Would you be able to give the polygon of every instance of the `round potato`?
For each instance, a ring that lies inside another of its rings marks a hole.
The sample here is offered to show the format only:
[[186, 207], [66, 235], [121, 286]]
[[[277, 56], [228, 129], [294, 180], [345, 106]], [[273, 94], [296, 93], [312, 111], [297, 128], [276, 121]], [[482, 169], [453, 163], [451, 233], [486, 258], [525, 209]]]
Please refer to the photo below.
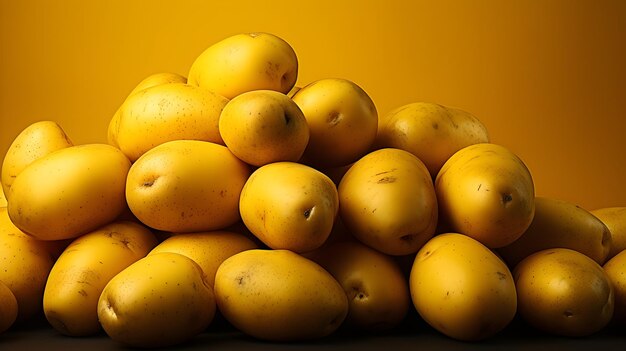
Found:
[[417, 252], [422, 245], [432, 237], [435, 232], [438, 217], [437, 202], [433, 184], [427, 169], [417, 157], [404, 150], [388, 148], [373, 151], [354, 163], [342, 178], [338, 188], [340, 205], [340, 215], [343, 222], [355, 238], [373, 248], [390, 255], [404, 255]]
[[223, 229], [239, 220], [239, 199], [241, 191], [250, 173], [249, 166], [237, 158], [224, 146], [209, 142], [190, 140], [176, 140], [159, 145], [146, 153], [133, 164], [129, 171], [126, 186], [126, 197], [129, 208], [138, 219], [149, 227], [160, 230], [174, 232], [196, 232]]
[[93, 230], [114, 220], [126, 207], [124, 192], [127, 174], [131, 163], [119, 150], [112, 146], [104, 144], [87, 144], [58, 150], [34, 161], [17, 176], [10, 190], [8, 212], [13, 223], [21, 230], [40, 240], [58, 240], [74, 238]]
[[603, 268], [613, 287], [614, 293], [614, 309], [613, 320], [618, 323], [624, 325], [626, 324], [626, 250], [623, 250], [605, 263]]
[[538, 329], [551, 334], [576, 337], [587, 336], [600, 330], [608, 324], [612, 317], [614, 310], [614, 293], [609, 278], [600, 265], [585, 255], [574, 250], [563, 248], [554, 248], [537, 252], [523, 259], [515, 268], [513, 272], [518, 296], [518, 304], [519, 313], [528, 324]]
[[0, 334], [1, 334], [10, 328], [15, 322], [17, 318], [18, 312], [18, 304], [16, 299], [14, 295], [7, 285], [5, 285], [0, 279]]
[[342, 323], [348, 312], [348, 300], [341, 285], [325, 270], [314, 262], [288, 250], [267, 250], [253, 249], [236, 254], [225, 260], [217, 271], [215, 282], [216, 301], [220, 311], [229, 322], [243, 332], [256, 338], [275, 341], [294, 341], [321, 338], [334, 332]]
[[212, 289], [204, 279], [202, 270], [194, 261], [183, 255], [166, 252], [147, 256], [137, 261], [113, 277], [105, 287], [99, 299], [97, 312], [104, 331], [114, 340], [133, 347], [166, 347], [176, 345], [191, 339], [206, 329], [214, 318], [216, 306]]
[[409, 283], [412, 300], [418, 312], [427, 323], [442, 333], [453, 338], [466, 341], [486, 339], [495, 335], [509, 324], [516, 314], [517, 304], [515, 285], [510, 271], [504, 262], [497, 257], [492, 251], [476, 240], [462, 234], [454, 233], [445, 233], [434, 237], [420, 249], [416, 256], [411, 270]]
[[591, 214], [595, 216], [603, 222], [609, 230], [611, 235], [611, 244], [609, 252], [605, 260], [607, 260], [613, 257], [622, 251], [626, 249], [626, 207], [608, 207], [606, 208], [602, 208], [590, 211]]

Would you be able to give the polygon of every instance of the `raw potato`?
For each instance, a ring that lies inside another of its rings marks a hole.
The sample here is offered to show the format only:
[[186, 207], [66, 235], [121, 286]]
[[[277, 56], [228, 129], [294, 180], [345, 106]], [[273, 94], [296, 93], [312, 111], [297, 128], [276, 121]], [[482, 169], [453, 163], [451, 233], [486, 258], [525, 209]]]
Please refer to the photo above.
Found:
[[215, 92], [229, 99], [248, 91], [268, 89], [287, 94], [296, 83], [298, 72], [298, 63], [296, 54], [292, 47], [284, 40], [272, 34], [259, 32], [238, 34], [224, 39], [212, 45], [199, 55], [193, 63], [188, 74], [188, 82]]
[[126, 186], [126, 197], [128, 205], [134, 215], [147, 226], [160, 230], [174, 232], [196, 232], [222, 229], [240, 220], [238, 204], [240, 193], [250, 173], [248, 165], [234, 156], [225, 146], [203, 141], [187, 140], [177, 140], [162, 144], [150, 150], [134, 163], [129, 171]]
[[463, 233], [479, 241], [491, 249], [506, 246], [520, 237], [531, 223], [534, 213], [534, 184], [530, 172], [521, 159], [505, 147], [495, 144], [484, 143], [471, 145], [460, 150], [447, 160], [436, 177], [435, 184], [442, 230]]
[[220, 116], [219, 123], [219, 131], [227, 147], [239, 158], [250, 165], [261, 166], [273, 162], [288, 161], [295, 162], [299, 160], [303, 154], [309, 140], [309, 128], [306, 120], [301, 110], [287, 95], [271, 90], [257, 90], [244, 93], [235, 97], [225, 105]]
[[608, 260], [624, 250], [626, 250], [626, 207], [609, 207], [607, 208], [602, 208], [590, 211], [590, 213], [602, 221], [608, 228], [611, 234], [611, 245], [606, 260]]
[[172, 140], [199, 140], [213, 142], [219, 144], [224, 144], [219, 132], [218, 126], [220, 113], [229, 100], [211, 91], [196, 86], [179, 83], [170, 83], [155, 86], [142, 90], [128, 97], [119, 110], [119, 123], [117, 131], [117, 143], [120, 149], [131, 161], [135, 161], [146, 152], [156, 146]]
[[275, 341], [296, 341], [321, 338], [334, 332], [342, 323], [348, 313], [348, 300], [341, 285], [325, 270], [314, 262], [288, 250], [261, 250], [257, 249], [242, 252], [232, 256], [224, 261], [217, 271], [215, 285], [216, 300], [220, 311], [229, 322], [243, 332], [256, 338]]
[[343, 177], [339, 185], [340, 215], [343, 222], [356, 239], [375, 249], [390, 255], [404, 255], [417, 252], [435, 233], [438, 215], [436, 196], [431, 178], [424, 164], [415, 156], [404, 150], [389, 148], [371, 152], [352, 165]]
[[319, 248], [327, 239], [332, 229], [339, 207], [337, 190], [332, 180], [322, 173], [308, 166], [292, 162], [277, 162], [260, 167], [250, 176], [241, 193], [239, 210], [243, 221], [248, 229], [258, 238], [269, 247], [275, 249], [286, 249], [301, 253]]
[[0, 208], [0, 268], [0, 281], [7, 285], [17, 299], [18, 307], [18, 321], [25, 321], [42, 311], [42, 300], [47, 277], [54, 263], [53, 257], [48, 250], [46, 242], [36, 240], [19, 230], [9, 219], [6, 208]]
[[434, 179], [445, 162], [457, 151], [472, 144], [485, 143], [489, 142], [488, 132], [484, 125], [473, 115], [463, 110], [432, 103], [422, 102], [415, 102], [397, 108], [382, 117], [379, 122], [376, 144], [378, 148], [392, 147], [409, 151], [423, 161]]
[[5, 285], [0, 279], [0, 334], [1, 334], [10, 328], [15, 322], [17, 318], [18, 312], [18, 304], [16, 299], [14, 295], [7, 285]]
[[482, 340], [491, 337], [506, 327], [512, 320], [516, 313], [517, 303], [516, 292], [513, 278], [507, 266], [491, 251], [481, 243], [465, 235], [456, 233], [447, 233], [436, 236], [422, 247], [415, 258], [410, 274], [410, 290], [413, 303], [424, 320], [434, 328], [446, 335], [453, 338], [466, 341]]
[[172, 252], [184, 255], [195, 261], [202, 269], [205, 275], [205, 279], [210, 287], [214, 287], [216, 273], [218, 268], [223, 261], [234, 254], [247, 250], [259, 248], [257, 244], [247, 237], [241, 234], [229, 231], [214, 231], [212, 232], [206, 232], [174, 234], [157, 245], [149, 254], [151, 255], [163, 252]]
[[338, 242], [305, 255], [325, 268], [342, 286], [348, 297], [349, 305], [349, 311], [345, 322], [350, 326], [359, 330], [376, 331], [389, 330], [397, 326], [402, 322], [410, 307], [410, 298], [408, 284], [398, 264], [390, 257], [353, 240], [351, 241]]
[[600, 265], [588, 257], [574, 250], [563, 248], [557, 248], [539, 251], [521, 261], [513, 270], [518, 295], [519, 313], [526, 322], [536, 328], [551, 334], [576, 337], [586, 336], [594, 333], [605, 327], [611, 319], [614, 311], [614, 293], [609, 278]]
[[130, 162], [121, 151], [112, 146], [104, 144], [88, 144], [61, 149], [38, 159], [22, 171], [15, 180], [9, 194], [8, 212], [13, 223], [21, 230], [40, 240], [58, 240], [74, 238], [93, 230], [114, 220], [126, 207], [124, 192], [126, 177], [130, 167]]
[[71, 336], [86, 336], [95, 334], [100, 331], [100, 325], [97, 314], [97, 303], [104, 287], [115, 275], [134, 262], [146, 256], [151, 249], [158, 244], [156, 238], [145, 226], [132, 222], [114, 222], [82, 236], [76, 239], [70, 244], [56, 261], [48, 277], [43, 298], [43, 309], [48, 322], [60, 333]]
[[604, 264], [603, 268], [613, 287], [614, 293], [614, 309], [613, 320], [622, 325], [626, 325], [626, 250], [623, 250]]
[[604, 264], [611, 248], [611, 233], [605, 224], [586, 210], [566, 201], [544, 197], [536, 197], [535, 202], [535, 213], [532, 223], [520, 238], [506, 247], [499, 248], [498, 251], [509, 265], [513, 267], [520, 261], [531, 254], [541, 250], [560, 247], [575, 250], [588, 256], [599, 264]]
[[[173, 73], [156, 73], [145, 78], [127, 95], [130, 96], [135, 93], [157, 85], [172, 83], [186, 83], [187, 79], [179, 74]], [[111, 120], [108, 127], [107, 134], [107, 141], [111, 146], [119, 147], [117, 140], [117, 136], [119, 131], [119, 123], [120, 119], [119, 108], [118, 108]]]
[[106, 333], [114, 340], [133, 347], [166, 347], [176, 345], [191, 339], [206, 329], [214, 318], [216, 305], [212, 289], [204, 279], [202, 270], [194, 261], [180, 254], [166, 252], [147, 256], [134, 263], [119, 273], [106, 285], [98, 302], [98, 317]]
[[62, 128], [56, 122], [50, 121], [40, 121], [32, 124], [25, 128], [14, 140], [10, 146], [5, 156], [2, 164], [1, 179], [2, 186], [5, 196], [9, 197], [9, 190], [12, 185], [14, 180], [21, 171], [34, 161], [54, 151], [72, 146], [73, 144]]
[[303, 112], [310, 129], [310, 138], [302, 160], [306, 164], [311, 164], [317, 167], [336, 167], [343, 166], [356, 161], [370, 150], [375, 140], [378, 124], [378, 114], [374, 103], [368, 94], [359, 86], [355, 83], [346, 79], [328, 78], [313, 82], [300, 89], [292, 98]]

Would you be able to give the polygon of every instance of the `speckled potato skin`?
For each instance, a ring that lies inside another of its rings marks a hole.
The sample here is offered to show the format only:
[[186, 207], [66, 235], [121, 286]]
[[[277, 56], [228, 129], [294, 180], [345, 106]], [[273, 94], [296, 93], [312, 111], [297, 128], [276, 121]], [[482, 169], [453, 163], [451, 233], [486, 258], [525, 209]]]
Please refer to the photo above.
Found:
[[604, 270], [612, 284], [614, 293], [614, 312], [612, 320], [622, 325], [626, 325], [626, 250], [623, 250], [605, 263], [603, 267]]
[[206, 329], [214, 318], [216, 306], [212, 289], [204, 279], [201, 268], [191, 259], [179, 254], [165, 252], [144, 257], [117, 274], [105, 287], [98, 301], [98, 317], [104, 330], [113, 340], [134, 347], [166, 347], [175, 345], [191, 339]]
[[614, 292], [609, 278], [600, 265], [585, 255], [574, 250], [563, 248], [555, 248], [540, 251], [528, 256], [517, 265], [513, 271], [518, 295], [519, 313], [525, 321], [534, 327], [550, 334], [577, 337], [590, 335], [604, 328], [611, 320], [614, 310]]
[[9, 196], [8, 213], [14, 224], [21, 230], [40, 240], [58, 240], [75, 238], [112, 221], [126, 209], [124, 190], [130, 162], [118, 148], [105, 144], [85, 144], [58, 150], [34, 161], [17, 176], [10, 190]]
[[219, 268], [216, 275], [215, 292], [218, 308], [227, 320], [244, 333], [259, 339], [275, 341], [297, 341], [321, 338], [334, 332], [342, 323], [348, 313], [348, 300], [342, 287], [329, 273], [316, 263], [288, 250], [264, 250], [256, 249], [242, 252], [228, 258]]
[[101, 330], [97, 314], [97, 303], [104, 287], [115, 275], [134, 262], [146, 256], [151, 249], [157, 245], [157, 239], [147, 228], [140, 224], [133, 222], [114, 222], [82, 236], [74, 240], [64, 251], [56, 261], [48, 277], [43, 298], [43, 308], [46, 317], [51, 326], [64, 335], [77, 336], [86, 336], [95, 334]]
[[473, 341], [486, 339], [493, 336], [506, 327], [514, 318], [517, 307], [515, 284], [509, 268], [492, 251], [476, 240], [462, 234], [454, 233], [444, 233], [436, 236], [423, 246], [417, 254], [411, 269], [409, 281], [412, 300], [418, 312], [427, 323], [445, 335], [460, 340]]
[[18, 312], [18, 304], [16, 299], [14, 295], [7, 285], [0, 280], [0, 335], [11, 327], [15, 322], [17, 318]]
[[270, 33], [257, 32], [237, 34], [224, 39], [212, 45], [201, 53], [192, 64], [188, 76], [188, 83], [216, 92], [229, 99], [248, 91], [266, 89], [273, 90], [287, 94], [296, 83], [298, 72], [298, 62], [296, 54], [292, 47], [284, 40]]
[[590, 211], [591, 214], [595, 216], [603, 222], [609, 230], [611, 234], [611, 246], [606, 259], [610, 259], [622, 251], [626, 249], [626, 207], [608, 207], [604, 208], [601, 208]]
[[179, 139], [208, 141], [220, 144], [224, 144], [219, 132], [219, 116], [228, 99], [214, 92], [195, 86], [182, 83], [170, 83], [153, 86], [135, 93], [129, 96], [119, 109], [119, 120], [117, 130], [117, 145], [132, 162], [150, 149], [165, 142]]

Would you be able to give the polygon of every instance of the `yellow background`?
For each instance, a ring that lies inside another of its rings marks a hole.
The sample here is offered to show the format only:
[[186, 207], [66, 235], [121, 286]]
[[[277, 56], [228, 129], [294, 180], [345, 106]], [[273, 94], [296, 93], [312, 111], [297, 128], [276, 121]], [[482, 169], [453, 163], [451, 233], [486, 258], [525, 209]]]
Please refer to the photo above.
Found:
[[363, 87], [373, 98], [381, 115], [400, 105], [417, 101], [435, 102], [465, 109], [480, 118], [487, 127], [493, 141], [510, 148], [526, 162], [533, 175], [538, 195], [561, 198], [589, 208], [626, 205], [626, 25], [626, 1], [595, 0], [581, 1], [574, 0], [374, 1], [317, 0], [313, 1], [135, 1], [131, 0], [69, 1], [0, 0], [0, 152], [3, 156], [15, 136], [33, 121], [47, 119], [59, 122], [75, 143], [105, 142], [108, 122], [129, 91], [143, 78], [155, 72], [174, 72], [186, 75], [195, 57], [211, 44], [234, 33], [257, 31], [269, 31], [287, 40], [297, 52], [300, 65], [298, 86], [325, 77], [346, 77]]

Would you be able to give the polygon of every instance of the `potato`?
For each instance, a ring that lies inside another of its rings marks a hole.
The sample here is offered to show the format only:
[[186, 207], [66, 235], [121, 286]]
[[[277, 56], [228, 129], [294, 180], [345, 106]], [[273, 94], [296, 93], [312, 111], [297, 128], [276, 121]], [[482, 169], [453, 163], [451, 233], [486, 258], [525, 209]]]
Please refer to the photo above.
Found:
[[359, 86], [355, 83], [346, 79], [328, 78], [313, 82], [300, 89], [292, 98], [303, 112], [309, 126], [310, 134], [309, 142], [305, 151], [302, 162], [319, 167], [339, 167], [354, 162], [367, 153], [375, 141], [378, 122], [378, 114], [374, 103], [368, 94]]
[[451, 231], [465, 234], [479, 241], [491, 249], [506, 246], [520, 237], [531, 223], [534, 213], [534, 184], [529, 170], [520, 158], [505, 147], [495, 144], [483, 143], [468, 146], [458, 151], [446, 161], [437, 176], [435, 182], [442, 231]]
[[7, 285], [0, 281], [0, 334], [1, 334], [10, 328], [15, 322], [17, 318], [18, 312], [18, 304], [16, 299], [14, 295]]
[[126, 185], [126, 196], [128, 205], [133, 214], [143, 223], [155, 229], [173, 232], [196, 232], [222, 229], [240, 220], [238, 204], [241, 191], [250, 173], [249, 166], [237, 158], [224, 146], [209, 142], [190, 140], [178, 140], [164, 143], [147, 152], [133, 164], [128, 174]]
[[603, 222], [609, 230], [611, 235], [611, 244], [609, 252], [606, 258], [608, 260], [616, 255], [620, 252], [626, 249], [626, 207], [609, 207], [605, 208], [602, 208], [590, 211], [591, 214], [595, 216]]
[[265, 89], [272, 90], [287, 94], [296, 83], [298, 72], [298, 63], [296, 54], [292, 47], [284, 40], [270, 33], [257, 32], [237, 34], [224, 39], [212, 45], [200, 54], [192, 64], [188, 76], [188, 84], [193, 84], [215, 92], [229, 99], [248, 91]]
[[513, 272], [517, 289], [519, 314], [531, 326], [548, 333], [557, 335], [579, 337], [590, 335], [604, 328], [610, 321], [614, 311], [614, 293], [608, 276], [597, 262], [579, 252], [564, 248], [554, 248], [537, 252], [523, 259], [515, 268]]
[[332, 180], [322, 173], [308, 166], [292, 162], [277, 162], [260, 167], [250, 176], [241, 193], [240, 202], [240, 211], [242, 219], [248, 229], [258, 238], [269, 247], [275, 249], [286, 249], [298, 252], [310, 251], [320, 247], [327, 239], [332, 229], [339, 207], [337, 190]]
[[195, 261], [203, 270], [208, 285], [213, 289], [215, 281], [215, 275], [220, 264], [227, 258], [237, 253], [247, 250], [258, 248], [258, 245], [244, 235], [237, 233], [223, 230], [221, 231], [174, 234], [157, 245], [149, 254], [151, 255], [163, 252], [172, 252], [184, 255]]
[[393, 147], [411, 152], [423, 161], [434, 179], [444, 163], [457, 151], [469, 145], [489, 142], [488, 132], [484, 125], [473, 115], [463, 110], [426, 102], [415, 102], [397, 108], [382, 117], [379, 121], [376, 143], [377, 148]]
[[0, 188], [0, 208], [6, 208], [8, 204], [7, 201], [6, 197], [2, 188], [1, 186]]
[[114, 222], [82, 236], [74, 240], [64, 251], [54, 264], [47, 280], [43, 297], [43, 309], [47, 320], [56, 330], [63, 334], [73, 336], [84, 336], [96, 334], [100, 329], [97, 313], [98, 300], [102, 291], [111, 278], [128, 266], [146, 255], [157, 243], [156, 237], [145, 227], [133, 222]]
[[356, 239], [375, 249], [390, 255], [404, 255], [417, 252], [434, 234], [438, 218], [436, 197], [433, 184], [427, 169], [419, 159], [410, 153], [399, 149], [388, 148], [371, 152], [353, 164], [343, 177], [339, 185], [340, 215], [343, 222]]
[[218, 307], [223, 316], [233, 325], [246, 334], [260, 339], [276, 341], [294, 341], [321, 338], [334, 332], [342, 323], [348, 313], [348, 300], [340, 284], [325, 270], [314, 262], [288, 250], [267, 250], [253, 249], [236, 254], [225, 260], [218, 269], [215, 281], [215, 294]]
[[296, 162], [300, 159], [308, 143], [309, 137], [309, 128], [306, 120], [301, 110], [287, 95], [271, 90], [257, 90], [244, 93], [237, 96], [227, 103], [220, 116], [219, 123], [219, 131], [227, 147], [239, 158], [251, 165], [260, 166], [273, 162], [286, 161]]
[[409, 282], [412, 300], [418, 312], [427, 323], [440, 332], [452, 338], [467, 341], [482, 340], [491, 337], [506, 327], [515, 316], [517, 307], [516, 292], [513, 278], [507, 266], [491, 251], [478, 241], [466, 235], [455, 233], [444, 233], [436, 236], [423, 246], [417, 254], [411, 269]]
[[377, 332], [394, 328], [401, 323], [409, 310], [410, 298], [408, 284], [398, 264], [390, 257], [354, 240], [335, 243], [305, 255], [326, 269], [342, 286], [348, 298], [349, 304], [349, 311], [345, 322], [350, 326], [357, 329]]
[[497, 250], [510, 267], [514, 267], [519, 261], [533, 253], [541, 250], [560, 247], [575, 250], [588, 256], [599, 264], [603, 264], [608, 256], [612, 241], [609, 229], [597, 218], [582, 208], [566, 201], [547, 197], [536, 197], [535, 202], [535, 213], [531, 224], [519, 239], [508, 245]]
[[49, 154], [33, 162], [17, 176], [10, 190], [8, 209], [9, 215], [14, 224], [21, 230], [40, 240], [58, 240], [74, 238], [86, 233], [114, 220], [126, 207], [124, 189], [130, 162], [119, 150], [112, 146], [104, 144], [89, 144], [65, 148]]
[[626, 250], [623, 250], [613, 257], [604, 264], [603, 268], [613, 287], [614, 297], [614, 313], [612, 319], [613, 320], [618, 323], [624, 325], [626, 324]]
[[98, 317], [106, 333], [114, 340], [133, 347], [165, 347], [179, 344], [192, 338], [205, 330], [213, 320], [216, 306], [212, 289], [204, 279], [202, 270], [194, 261], [180, 254], [166, 252], [147, 256], [132, 264], [112, 278], [105, 287], [98, 302]]
[[18, 174], [25, 168], [34, 161], [54, 151], [72, 146], [73, 144], [60, 125], [52, 121], [40, 121], [32, 124], [27, 127], [14, 139], [7, 152], [2, 163], [1, 182], [5, 196], [9, 197], [9, 190]]
[[[186, 83], [187, 79], [179, 74], [173, 73], [156, 73], [145, 78], [127, 95], [130, 96], [135, 93], [157, 85], [172, 83]], [[117, 137], [119, 129], [119, 123], [120, 119], [119, 108], [118, 108], [111, 120], [108, 127], [107, 134], [107, 141], [111, 146], [119, 147], [117, 140]]]
[[54, 263], [53, 257], [49, 251], [46, 242], [37, 240], [19, 230], [9, 219], [6, 208], [0, 208], [0, 281], [7, 285], [14, 295], [18, 304], [18, 312], [17, 321], [21, 322], [29, 319], [42, 311], [42, 300], [47, 277]]
[[154, 86], [140, 91], [129, 96], [119, 109], [119, 124], [117, 130], [117, 143], [120, 149], [131, 161], [135, 161], [143, 154], [152, 148], [165, 142], [175, 140], [200, 140], [224, 144], [219, 132], [218, 122], [220, 114], [228, 99], [211, 91], [196, 86], [179, 83], [168, 83]]

